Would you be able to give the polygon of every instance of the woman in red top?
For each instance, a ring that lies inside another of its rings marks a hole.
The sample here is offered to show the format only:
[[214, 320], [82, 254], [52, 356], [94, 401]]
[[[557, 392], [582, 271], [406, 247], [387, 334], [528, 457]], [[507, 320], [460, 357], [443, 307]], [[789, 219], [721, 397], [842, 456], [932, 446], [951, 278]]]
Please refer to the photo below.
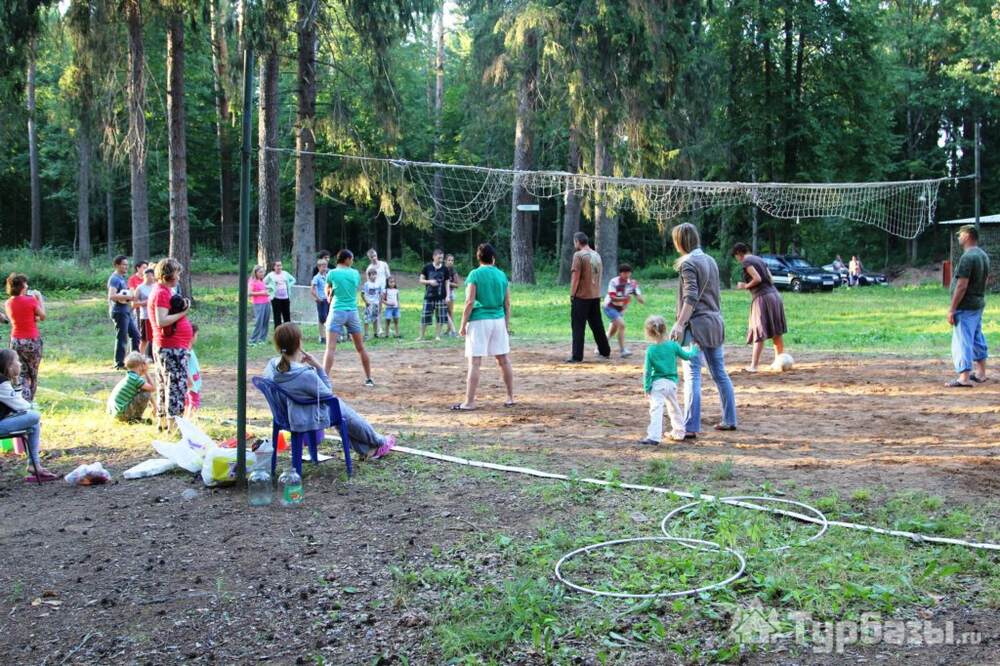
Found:
[[184, 400], [187, 390], [189, 353], [193, 332], [187, 314], [190, 302], [184, 298], [184, 310], [170, 314], [172, 292], [178, 281], [183, 268], [175, 258], [164, 258], [155, 265], [155, 275], [157, 282], [148, 296], [148, 313], [153, 333], [153, 347], [157, 380], [156, 409], [160, 429], [173, 430], [174, 422], [170, 417], [183, 415], [184, 410]]
[[22, 274], [11, 273], [6, 280], [6, 291], [10, 297], [5, 304], [5, 311], [12, 324], [10, 348], [18, 354], [21, 367], [20, 379], [22, 387], [22, 397], [29, 402], [33, 400], [37, 389], [38, 369], [42, 358], [43, 344], [36, 322], [46, 319], [46, 312], [42, 295], [36, 290], [28, 291], [28, 277]]

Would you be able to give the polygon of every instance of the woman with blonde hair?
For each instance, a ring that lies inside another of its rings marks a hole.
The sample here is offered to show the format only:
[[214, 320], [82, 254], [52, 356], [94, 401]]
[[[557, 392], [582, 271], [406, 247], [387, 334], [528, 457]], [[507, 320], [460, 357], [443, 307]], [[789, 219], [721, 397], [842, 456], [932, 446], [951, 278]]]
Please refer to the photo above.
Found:
[[194, 331], [187, 316], [190, 300], [173, 296], [172, 292], [178, 283], [182, 270], [181, 264], [173, 257], [161, 259], [156, 265], [154, 271], [157, 282], [148, 298], [148, 312], [153, 334], [153, 347], [157, 382], [156, 409], [160, 429], [174, 430], [172, 417], [183, 415], [189, 368], [189, 355]]
[[725, 330], [721, 309], [719, 268], [714, 259], [701, 250], [699, 232], [693, 224], [683, 223], [672, 228], [672, 240], [680, 256], [675, 265], [680, 275], [676, 321], [670, 332], [670, 338], [685, 345], [693, 340], [701, 350], [701, 354], [684, 363], [685, 438], [694, 439], [701, 430], [701, 369], [703, 364], [707, 365], [718, 390], [722, 406], [722, 421], [715, 426], [715, 430], [726, 431], [736, 430], [737, 425], [736, 404], [733, 386], [725, 368], [723, 347]]

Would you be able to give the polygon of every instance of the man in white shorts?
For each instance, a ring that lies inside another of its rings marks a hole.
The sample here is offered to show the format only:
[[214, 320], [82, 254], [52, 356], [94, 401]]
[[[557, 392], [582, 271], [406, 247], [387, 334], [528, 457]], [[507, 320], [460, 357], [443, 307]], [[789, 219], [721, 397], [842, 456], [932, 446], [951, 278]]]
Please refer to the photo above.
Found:
[[509, 281], [506, 275], [495, 266], [496, 252], [490, 244], [484, 243], [477, 248], [477, 256], [480, 266], [469, 273], [466, 279], [466, 299], [459, 334], [465, 338], [465, 354], [468, 360], [467, 388], [464, 402], [453, 405], [451, 409], [455, 411], [470, 411], [477, 408], [475, 402], [483, 356], [494, 356], [501, 371], [507, 395], [504, 407], [514, 407], [513, 388], [513, 371], [509, 356], [510, 349], [509, 338], [510, 303]]

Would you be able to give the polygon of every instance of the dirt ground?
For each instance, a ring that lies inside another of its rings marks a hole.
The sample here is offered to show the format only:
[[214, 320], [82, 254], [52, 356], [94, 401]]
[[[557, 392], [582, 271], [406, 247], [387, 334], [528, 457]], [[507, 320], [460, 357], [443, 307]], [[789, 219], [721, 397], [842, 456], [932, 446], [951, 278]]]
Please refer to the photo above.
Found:
[[[436, 549], [447, 549], [476, 530], [499, 529], [529, 539], [538, 516], [520, 477], [492, 479], [433, 471], [419, 479], [401, 467], [390, 485], [343, 483], [334, 468], [306, 478], [306, 504], [297, 513], [277, 507], [250, 510], [242, 492], [211, 490], [180, 474], [89, 488], [72, 488], [61, 482], [33, 488], [17, 480], [18, 461], [4, 459], [0, 471], [0, 632], [0, 664], [228, 663], [315, 663], [315, 654], [334, 664], [440, 663], [431, 639], [433, 602], [408, 604], [395, 596], [389, 566], [433, 564]], [[376, 389], [363, 389], [356, 355], [346, 348], [338, 353], [335, 390], [382, 430], [431, 437], [445, 452], [478, 449], [553, 471], [621, 469], [623, 477], [644, 470], [652, 459], [669, 457], [680, 466], [733, 461], [733, 478], [706, 491], [771, 483], [847, 495], [855, 488], [920, 489], [959, 504], [997, 498], [1000, 484], [1000, 380], [969, 390], [944, 389], [948, 362], [904, 358], [802, 355], [792, 373], [734, 374], [741, 429], [726, 434], [710, 431], [719, 416], [718, 399], [708, 380], [704, 398], [706, 431], [698, 440], [641, 450], [633, 443], [643, 435], [646, 409], [640, 390], [641, 353], [631, 359], [564, 366], [567, 346], [526, 344], [513, 341], [518, 405], [504, 409], [497, 369], [485, 366], [480, 411], [456, 414], [447, 408], [460, 400], [464, 368], [460, 346], [381, 345], [372, 352]], [[995, 616], [953, 609], [948, 616], [965, 630], [983, 631], [987, 642], [946, 654], [919, 648], [855, 650], [841, 656], [750, 655], [748, 663], [943, 663], [998, 663], [1000, 639]], [[234, 405], [234, 373], [216, 370], [205, 372], [205, 399], [219, 405]], [[734, 346], [726, 355], [730, 369], [744, 366], [748, 349]], [[676, 663], [666, 651], [637, 658], [633, 663]], [[511, 654], [507, 663], [540, 664], [537, 654]], [[486, 518], [472, 510], [485, 502], [496, 509]], [[112, 464], [115, 477], [136, 459]], [[95, 458], [111, 452], [93, 444]], [[251, 391], [255, 413], [264, 406]]]

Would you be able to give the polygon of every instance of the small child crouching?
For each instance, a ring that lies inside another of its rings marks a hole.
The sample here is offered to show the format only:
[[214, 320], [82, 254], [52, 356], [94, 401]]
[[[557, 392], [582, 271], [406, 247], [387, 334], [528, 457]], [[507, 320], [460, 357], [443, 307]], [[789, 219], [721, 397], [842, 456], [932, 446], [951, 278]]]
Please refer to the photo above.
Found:
[[107, 412], [118, 420], [128, 423], [136, 423], [141, 421], [146, 408], [155, 389], [148, 375], [148, 366], [145, 358], [140, 352], [130, 352], [125, 359], [126, 375], [112, 390], [107, 402]]
[[668, 328], [664, 318], [655, 315], [649, 317], [645, 323], [646, 338], [653, 343], [647, 347], [644, 368], [644, 391], [648, 396], [650, 404], [650, 420], [646, 437], [639, 441], [640, 445], [659, 445], [662, 436], [664, 407], [667, 411], [671, 425], [671, 439], [675, 441], [684, 440], [686, 435], [684, 414], [677, 397], [677, 358], [689, 361], [701, 352], [697, 345], [692, 344], [690, 350], [686, 350], [675, 341], [667, 339]]

